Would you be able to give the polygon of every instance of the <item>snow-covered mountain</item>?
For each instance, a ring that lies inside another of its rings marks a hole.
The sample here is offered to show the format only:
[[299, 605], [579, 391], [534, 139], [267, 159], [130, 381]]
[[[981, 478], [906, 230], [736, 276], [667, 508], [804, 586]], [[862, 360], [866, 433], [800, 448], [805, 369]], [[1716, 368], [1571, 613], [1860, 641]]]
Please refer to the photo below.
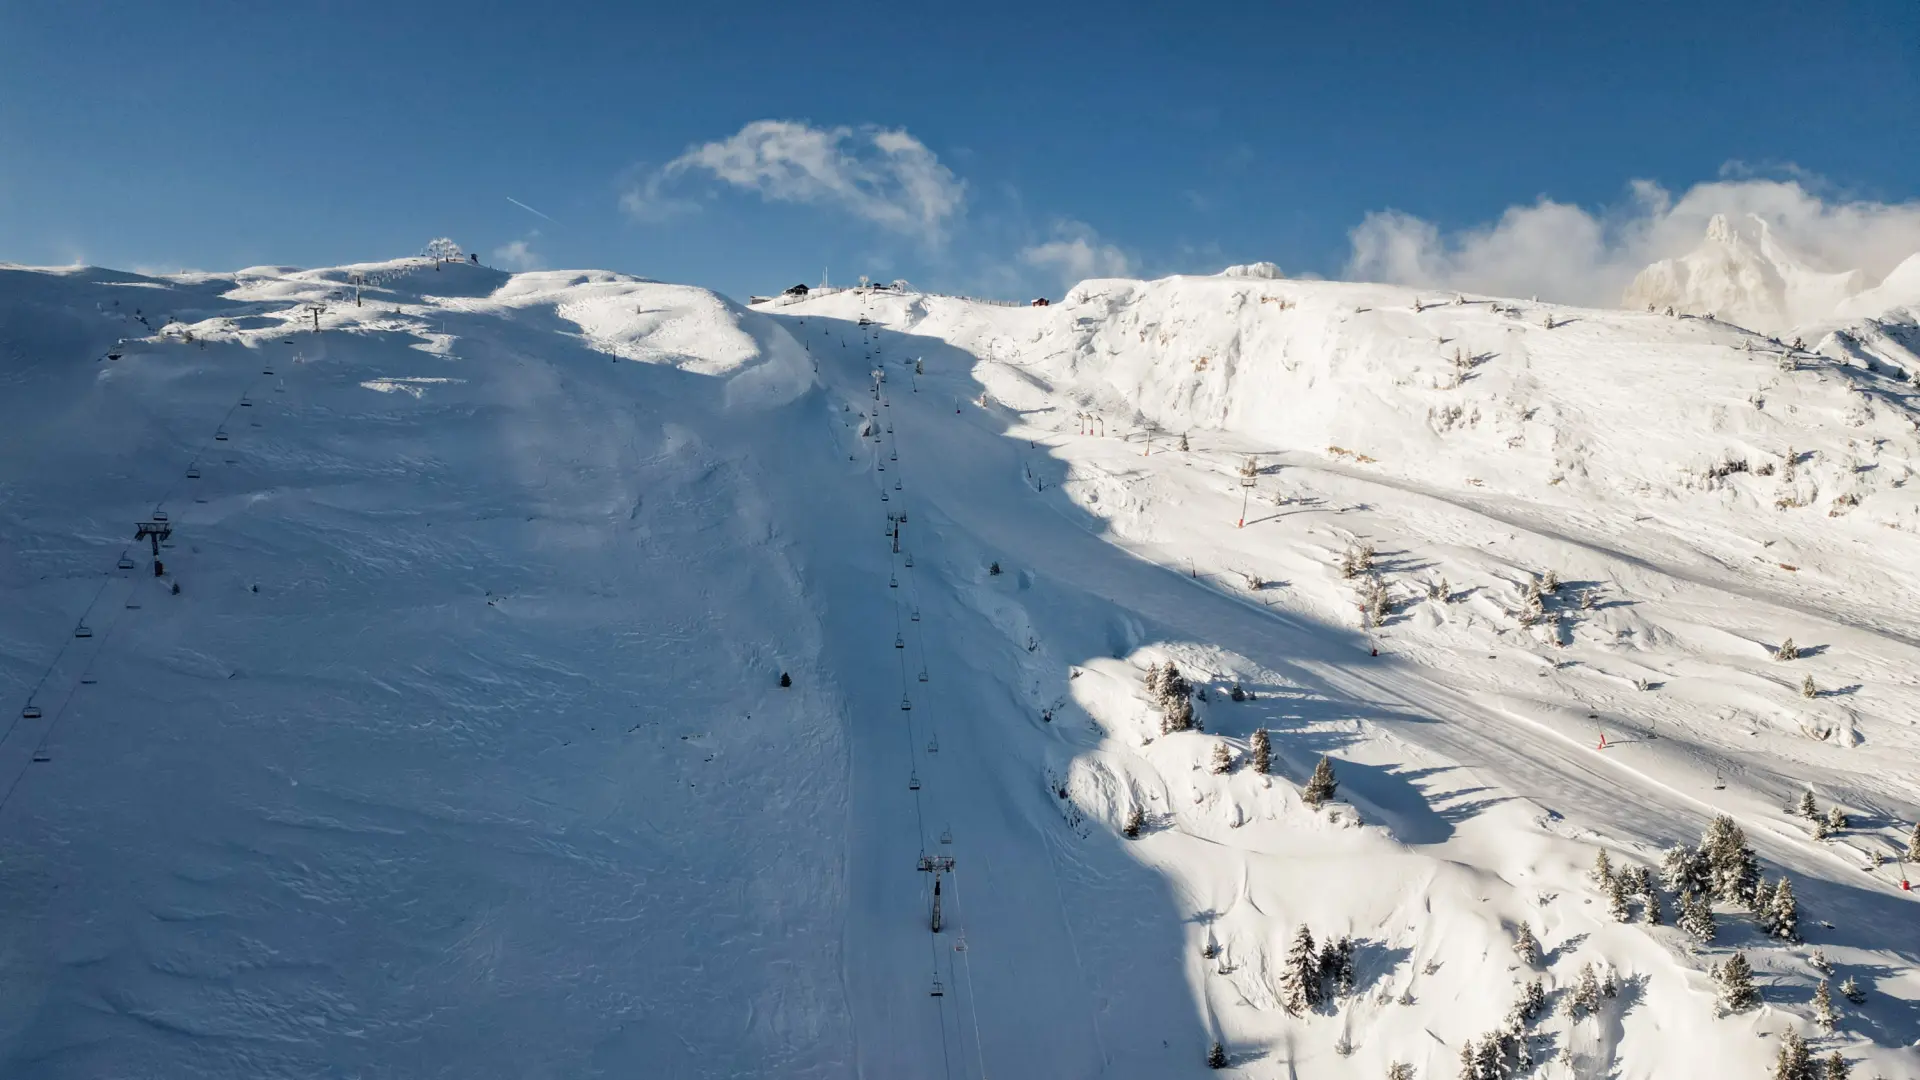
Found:
[[[1087, 281], [1047, 309], [855, 289], [750, 311], [704, 291], [604, 273], [504, 274], [472, 265], [401, 262], [167, 279], [96, 270], [0, 270], [0, 685], [13, 705], [0, 747], [0, 1071], [9, 1076], [1201, 1076], [1216, 1042], [1232, 1076], [1452, 1077], [1480, 1046], [1537, 1076], [1764, 1076], [1789, 1032], [1873, 1077], [1920, 1074], [1920, 933], [1900, 862], [1920, 807], [1920, 586], [1913, 391], [1897, 362], [1785, 348], [1726, 322], [1267, 276]], [[1697, 841], [1718, 814], [1737, 821], [1768, 885], [1790, 878], [1798, 926], [1723, 873], [1711, 922], [1656, 873], [1670, 844]], [[1724, 1011], [1711, 969], [1740, 952], [1760, 995]], [[1339, 787], [1309, 804], [1306, 782], [1324, 755]], [[1847, 820], [1819, 826], [1794, 811], [1804, 793]], [[158, 577], [136, 522], [167, 529]]]
[[1687, 255], [1655, 262], [1638, 273], [1621, 301], [1626, 308], [1714, 315], [1738, 325], [1776, 335], [1796, 325], [1834, 316], [1843, 304], [1867, 291], [1872, 282], [1860, 271], [1827, 272], [1813, 268], [1779, 241], [1764, 219], [1752, 214], [1740, 219], [1714, 215], [1701, 245]]

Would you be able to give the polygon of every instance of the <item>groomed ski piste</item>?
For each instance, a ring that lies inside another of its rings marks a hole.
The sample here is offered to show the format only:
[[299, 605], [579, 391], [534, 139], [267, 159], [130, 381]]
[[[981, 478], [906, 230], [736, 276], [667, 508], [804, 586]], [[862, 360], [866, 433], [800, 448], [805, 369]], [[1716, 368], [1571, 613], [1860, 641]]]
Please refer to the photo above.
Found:
[[[1804, 350], [1717, 321], [1350, 284], [1223, 277], [1084, 282], [1052, 307], [1022, 309], [862, 288], [748, 310], [706, 291], [603, 272], [522, 273], [420, 260], [156, 278], [98, 269], [0, 269], [0, 1069], [7, 1077], [1202, 1077], [1217, 1042], [1229, 1076], [1451, 1078], [1493, 1032], [1540, 1077], [1767, 1077], [1789, 1032], [1865, 1077], [1920, 1077], [1920, 933], [1906, 852], [1920, 804], [1920, 520], [1911, 310], [1808, 332]], [[1716, 902], [1712, 940], [1684, 928], [1660, 862], [1723, 814], [1739, 823], [1768, 883], [1791, 879], [1798, 935], [1774, 935], [1739, 902]], [[1351, 974], [1304, 987], [1288, 957], [1303, 926], [1319, 944], [1350, 938]], [[1660, 925], [1636, 892], [1618, 919], [1592, 868], [1603, 850], [1617, 871], [1651, 868]], [[1200, 730], [1170, 731], [1144, 676], [1173, 662]], [[1761, 998], [1726, 1010], [1711, 970], [1741, 952]], [[1339, 787], [1316, 807], [1302, 789], [1324, 755]], [[1819, 829], [1795, 809], [1806, 792], [1845, 826]], [[1531, 979], [1546, 1007], [1509, 1024]], [[1822, 1025], [1813, 1000], [1823, 978], [1839, 1016]], [[1270, 733], [1270, 771], [1253, 768], [1255, 730]], [[1513, 948], [1522, 923], [1539, 941], [1531, 963]]]

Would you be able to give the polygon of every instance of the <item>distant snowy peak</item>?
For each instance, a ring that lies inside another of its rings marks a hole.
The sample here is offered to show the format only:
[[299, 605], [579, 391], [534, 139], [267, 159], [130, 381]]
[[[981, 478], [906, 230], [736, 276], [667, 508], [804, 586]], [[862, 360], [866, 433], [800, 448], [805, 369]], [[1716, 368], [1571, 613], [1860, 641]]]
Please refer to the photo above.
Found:
[[1275, 280], [1285, 277], [1276, 263], [1268, 261], [1261, 261], [1248, 264], [1238, 264], [1226, 267], [1219, 275], [1224, 277]]
[[1867, 290], [1870, 282], [1860, 271], [1825, 272], [1809, 266], [1774, 237], [1765, 221], [1753, 215], [1739, 221], [1717, 214], [1711, 219], [1702, 245], [1686, 255], [1657, 262], [1641, 271], [1627, 289], [1622, 303], [1630, 308], [1674, 309], [1681, 312], [1708, 313], [1751, 329], [1778, 334], [1797, 324], [1831, 316], [1842, 302]]
[[1900, 308], [1920, 308], [1920, 253], [1915, 253], [1900, 264], [1877, 286], [1849, 297], [1838, 305], [1834, 315], [1843, 318], [1868, 318], [1882, 315]]

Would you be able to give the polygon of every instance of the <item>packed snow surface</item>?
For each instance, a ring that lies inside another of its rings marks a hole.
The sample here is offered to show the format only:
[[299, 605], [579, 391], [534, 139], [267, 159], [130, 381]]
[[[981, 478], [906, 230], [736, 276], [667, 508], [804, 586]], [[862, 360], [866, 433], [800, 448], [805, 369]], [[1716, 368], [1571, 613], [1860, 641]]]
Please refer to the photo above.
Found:
[[[1790, 1031], [1869, 1076], [1920, 1077], [1920, 933], [1904, 855], [1920, 804], [1920, 517], [1911, 312], [1822, 326], [1800, 350], [1717, 319], [1581, 309], [1263, 274], [1083, 283], [1048, 309], [854, 289], [751, 312], [706, 291], [599, 272], [519, 274], [411, 260], [160, 279], [96, 269], [0, 271], [0, 868], [0, 1076], [1200, 1077], [1217, 1042], [1231, 1076], [1450, 1077], [1537, 978], [1547, 1007], [1515, 1026], [1535, 1076], [1762, 1077]], [[1792, 880], [1798, 936], [1722, 901], [1710, 942], [1679, 927], [1672, 890], [1614, 903], [1590, 867], [1651, 868], [1723, 813], [1742, 826], [1767, 883]], [[1302, 928], [1351, 957], [1311, 1001], [1288, 959]], [[1754, 967], [1760, 1003], [1724, 1013], [1709, 970], [1739, 950]], [[1143, 676], [1174, 663], [1199, 730], [1171, 731]], [[1324, 755], [1339, 789], [1313, 806], [1302, 789]], [[1830, 830], [1795, 812], [1804, 793], [1847, 817]], [[1823, 978], [1840, 1013], [1827, 1032], [1812, 1003]], [[1255, 730], [1270, 732], [1271, 769], [1253, 768]], [[1523, 923], [1540, 943], [1531, 961], [1512, 948]], [[1583, 968], [1614, 992], [1581, 1002]]]

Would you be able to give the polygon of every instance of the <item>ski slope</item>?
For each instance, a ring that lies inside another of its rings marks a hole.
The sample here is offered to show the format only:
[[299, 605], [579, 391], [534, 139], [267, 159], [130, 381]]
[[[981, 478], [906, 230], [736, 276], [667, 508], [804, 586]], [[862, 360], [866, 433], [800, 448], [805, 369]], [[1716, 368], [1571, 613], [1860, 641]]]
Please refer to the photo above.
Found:
[[[1456, 1076], [1460, 1045], [1498, 1027], [1523, 978], [1508, 947], [1521, 919], [1538, 932], [1553, 1013], [1532, 1027], [1539, 1076], [1762, 1075], [1786, 1029], [1888, 1076], [1920, 1075], [1920, 936], [1893, 855], [1920, 809], [1915, 726], [1914, 429], [1900, 370], [1783, 348], [1725, 323], [1253, 276], [1090, 282], [1043, 310], [859, 290], [751, 312], [704, 291], [601, 272], [524, 274], [410, 261], [163, 279], [99, 270], [0, 269], [0, 683], [13, 703], [0, 744], [0, 1048], [6, 1076], [1199, 1076], [1215, 1040], [1242, 1076]], [[1770, 875], [1793, 876], [1806, 943], [1770, 942], [1730, 909], [1713, 944], [1611, 918], [1586, 873], [1597, 848], [1645, 864], [1720, 811], [1740, 819]], [[1281, 964], [1300, 925], [1355, 939], [1354, 991], [1304, 1016], [1282, 1008]], [[1162, 735], [1140, 674], [1171, 658], [1206, 692], [1202, 731]], [[1830, 1037], [1809, 1023], [1813, 947], [1869, 990]], [[1393, 606], [1382, 627], [1362, 627], [1339, 554], [1369, 539]], [[1707, 965], [1746, 948], [1766, 1003], [1717, 1018]], [[1558, 1007], [1583, 963], [1616, 973], [1621, 995], [1578, 1021]], [[1784, 807], [1808, 785], [1854, 826], [1820, 842]], [[1297, 790], [1322, 753], [1337, 760], [1339, 799], [1314, 811]], [[1525, 584], [1549, 568], [1565, 583], [1531, 628], [1514, 619]], [[172, 529], [160, 579], [130, 536], [159, 509]], [[1271, 777], [1243, 759], [1256, 726], [1274, 733]], [[938, 934], [923, 856], [945, 858]], [[1241, 758], [1226, 775], [1207, 767], [1222, 740]], [[1258, 455], [1244, 529], [1239, 468]], [[1803, 657], [1768, 658], [1787, 635]]]

